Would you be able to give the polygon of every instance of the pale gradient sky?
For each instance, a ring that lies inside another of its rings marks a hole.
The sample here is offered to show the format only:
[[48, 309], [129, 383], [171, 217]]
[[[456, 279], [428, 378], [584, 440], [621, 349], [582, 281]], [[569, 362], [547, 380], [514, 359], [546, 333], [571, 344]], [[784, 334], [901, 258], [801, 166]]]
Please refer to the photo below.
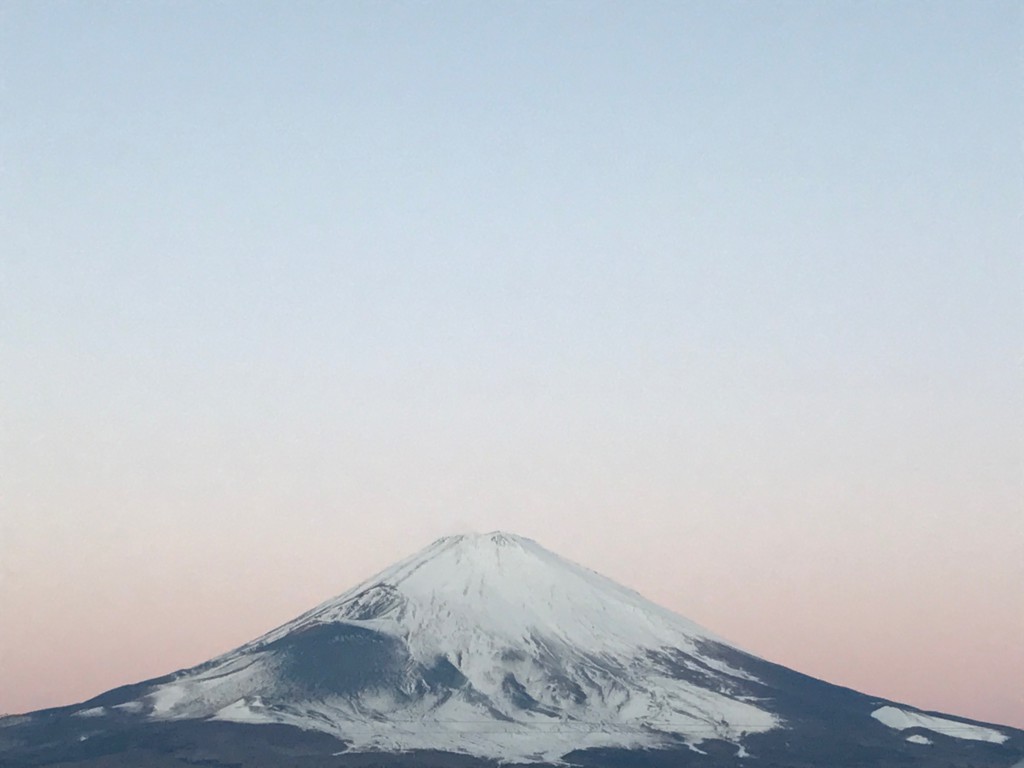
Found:
[[837, 683], [927, 708], [1024, 727], [1024, 363], [1022, 9], [1019, 3], [928, 3], [109, 3], [5, 2], [0, 12], [0, 713], [70, 703], [112, 687], [196, 663], [256, 636], [443, 534], [468, 530], [514, 530], [623, 582], [761, 655]]

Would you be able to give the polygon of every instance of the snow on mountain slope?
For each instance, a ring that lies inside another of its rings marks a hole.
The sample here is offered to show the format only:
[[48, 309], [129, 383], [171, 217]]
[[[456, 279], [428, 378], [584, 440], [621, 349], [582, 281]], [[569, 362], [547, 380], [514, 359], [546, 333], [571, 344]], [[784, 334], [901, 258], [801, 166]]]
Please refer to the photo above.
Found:
[[260, 644], [313, 623], [351, 621], [404, 636], [423, 658], [455, 648], [467, 650], [497, 641], [514, 647], [527, 642], [538, 633], [564, 647], [605, 653], [632, 652], [638, 647], [682, 646], [693, 649], [693, 639], [719, 639], [710, 632], [605, 577], [565, 559], [526, 538], [498, 532], [492, 534], [448, 536], [254, 642]]
[[702, 651], [703, 644], [724, 642], [708, 631], [593, 572], [553, 554], [531, 540], [502, 533], [446, 537], [365, 582], [241, 648], [176, 676], [143, 697], [155, 719], [212, 718], [237, 722], [277, 722], [330, 733], [351, 743], [353, 748], [386, 750], [435, 749], [515, 761], [555, 761], [570, 750], [594, 746], [649, 747], [684, 742], [694, 747], [710, 737], [739, 743], [741, 736], [778, 727], [780, 720], [743, 692], [750, 674]]
[[888, 727], [898, 730], [903, 730], [916, 727], [957, 738], [984, 741], [1000, 744], [1007, 741], [1008, 736], [993, 729], [940, 717], [906, 710], [891, 706], [884, 706], [872, 712], [871, 716]]

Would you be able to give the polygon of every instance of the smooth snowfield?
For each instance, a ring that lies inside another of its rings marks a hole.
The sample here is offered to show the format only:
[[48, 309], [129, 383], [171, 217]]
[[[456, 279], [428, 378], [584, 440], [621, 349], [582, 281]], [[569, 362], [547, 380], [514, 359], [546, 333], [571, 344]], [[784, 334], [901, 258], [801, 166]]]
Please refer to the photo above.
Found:
[[[930, 715], [905, 710], [890, 706], [884, 706], [872, 712], [872, 717], [878, 720], [888, 727], [900, 730], [917, 727], [956, 738], [983, 741], [1000, 744], [1007, 740], [1007, 736], [993, 729]], [[915, 739], [911, 736], [907, 741]]]
[[[738, 743], [743, 734], [768, 730], [780, 724], [776, 716], [730, 693], [731, 681], [750, 679], [748, 674], [701, 653], [701, 640], [722, 641], [706, 630], [594, 572], [559, 557], [530, 540], [501, 533], [447, 537], [255, 641], [153, 690], [146, 698], [154, 718], [214, 718], [242, 722], [278, 722], [330, 733], [351, 742], [354, 750], [436, 749], [510, 761], [555, 761], [569, 751], [592, 746], [651, 747], [716, 738]], [[296, 699], [272, 648], [329, 625], [359, 627], [393, 639], [408, 657], [387, 685]], [[443, 688], [423, 686], [423, 671], [444, 668], [457, 682]], [[681, 667], [714, 683], [711, 687], [682, 679]]]
[[692, 648], [694, 639], [719, 639], [709, 631], [605, 577], [552, 553], [531, 540], [503, 533], [446, 537], [258, 640], [257, 645], [313, 622], [352, 621], [366, 604], [359, 599], [381, 585], [393, 587], [407, 600], [402, 608], [384, 612], [376, 623], [364, 621], [364, 625], [389, 630], [410, 640], [411, 646], [422, 655], [432, 656], [455, 647], [469, 650], [485, 639], [488, 644], [497, 639], [514, 646], [527, 642], [538, 632], [560, 644], [595, 651], [631, 651], [639, 647], [678, 646]]

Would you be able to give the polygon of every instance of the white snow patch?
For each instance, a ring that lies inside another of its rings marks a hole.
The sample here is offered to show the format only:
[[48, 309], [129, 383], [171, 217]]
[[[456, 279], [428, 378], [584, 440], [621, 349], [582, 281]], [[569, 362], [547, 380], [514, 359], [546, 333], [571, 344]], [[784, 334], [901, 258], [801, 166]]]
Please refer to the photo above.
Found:
[[923, 745], [928, 745], [933, 743], [931, 740], [921, 735], [911, 735], [906, 738], [906, 742]]
[[265, 712], [258, 711], [262, 706], [262, 701], [257, 697], [250, 702], [244, 699], [240, 699], [222, 708], [214, 714], [213, 719], [242, 723], [269, 723], [278, 722], [272, 716], [268, 716]]
[[73, 713], [73, 716], [80, 717], [95, 717], [102, 716], [105, 712], [105, 707], [94, 707]]
[[871, 716], [890, 728], [901, 730], [917, 727], [955, 738], [975, 740], [997, 743], [1002, 743], [1007, 740], [1007, 736], [993, 729], [917, 712], [900, 709], [892, 706], [884, 706], [872, 712]]
[[186, 689], [184, 683], [176, 683], [172, 682], [163, 685], [157, 688], [150, 696], [150, 702], [153, 708], [154, 715], [165, 715], [170, 713], [178, 703], [179, 703], [186, 697]]

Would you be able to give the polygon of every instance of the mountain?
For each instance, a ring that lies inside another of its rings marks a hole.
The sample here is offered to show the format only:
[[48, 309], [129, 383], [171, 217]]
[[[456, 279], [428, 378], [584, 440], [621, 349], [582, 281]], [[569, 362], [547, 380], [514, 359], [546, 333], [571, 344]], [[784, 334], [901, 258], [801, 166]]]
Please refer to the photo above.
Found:
[[195, 667], [102, 694], [82, 704], [0, 719], [0, 765], [16, 768], [64, 765], [82, 768], [240, 766], [264, 768], [337, 766], [489, 766], [499, 763], [552, 765], [819, 768], [902, 766], [1009, 768], [1024, 759], [1024, 731], [916, 709], [835, 686], [763, 660], [631, 591], [524, 538], [496, 533], [447, 537], [252, 642]]

